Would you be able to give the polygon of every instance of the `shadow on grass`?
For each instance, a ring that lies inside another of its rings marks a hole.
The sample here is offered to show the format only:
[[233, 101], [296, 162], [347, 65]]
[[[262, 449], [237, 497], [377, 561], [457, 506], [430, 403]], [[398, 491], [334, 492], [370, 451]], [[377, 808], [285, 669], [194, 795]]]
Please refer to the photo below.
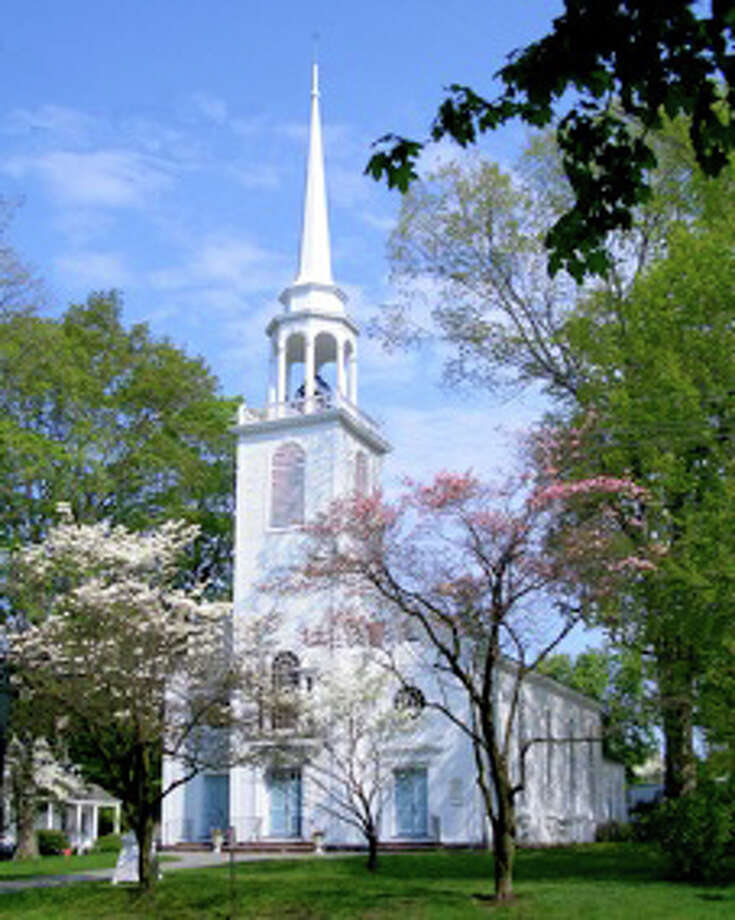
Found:
[[[664, 879], [665, 862], [656, 848], [638, 844], [594, 844], [534, 850], [518, 850], [514, 875], [516, 881], [573, 880], [599, 881], [608, 880], [652, 881]], [[430, 878], [492, 880], [493, 864], [491, 852], [474, 850], [462, 851], [449, 850], [418, 854], [381, 854], [377, 876], [395, 879], [415, 879], [417, 871]], [[353, 875], [365, 875], [364, 863], [358, 859], [339, 863], [346, 868], [340, 870]]]

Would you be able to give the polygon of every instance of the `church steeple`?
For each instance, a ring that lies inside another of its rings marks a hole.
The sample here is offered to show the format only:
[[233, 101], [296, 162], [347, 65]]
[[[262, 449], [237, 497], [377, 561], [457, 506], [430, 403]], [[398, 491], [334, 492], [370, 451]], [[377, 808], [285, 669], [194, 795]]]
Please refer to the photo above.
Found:
[[282, 292], [280, 299], [288, 312], [312, 311], [343, 314], [346, 295], [333, 281], [332, 272], [321, 121], [319, 99], [318, 64], [314, 61], [312, 70], [310, 127], [306, 174], [303, 218], [297, 274], [293, 283]]
[[331, 259], [327, 207], [321, 123], [319, 105], [318, 64], [314, 61], [312, 68], [310, 131], [303, 219], [298, 270], [295, 284], [314, 282], [329, 285], [333, 283], [331, 271]]
[[271, 344], [269, 379], [266, 416], [269, 420], [320, 415], [333, 412], [345, 413], [354, 418], [361, 417], [357, 405], [357, 351], [358, 329], [345, 310], [347, 295], [334, 282], [332, 276], [325, 175], [320, 112], [318, 68], [315, 62], [312, 66], [310, 129], [307, 159], [303, 218], [298, 267], [295, 279], [279, 296], [284, 310], [270, 321], [266, 329]]

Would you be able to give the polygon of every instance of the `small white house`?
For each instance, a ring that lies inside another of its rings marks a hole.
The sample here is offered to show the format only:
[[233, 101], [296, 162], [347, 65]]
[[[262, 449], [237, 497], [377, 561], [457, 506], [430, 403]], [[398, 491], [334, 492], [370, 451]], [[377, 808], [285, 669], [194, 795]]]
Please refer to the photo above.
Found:
[[[34, 757], [35, 767], [36, 809], [34, 825], [37, 830], [62, 830], [68, 837], [70, 848], [76, 852], [91, 849], [100, 834], [101, 819], [104, 813], [104, 823], [115, 833], [120, 833], [121, 804], [119, 800], [94, 783], [87, 782], [74, 769], [61, 766], [48, 749], [44, 741], [39, 741]], [[4, 830], [4, 838], [12, 842], [16, 840], [15, 820], [12, 807], [12, 801], [8, 798], [5, 811], [7, 826]], [[6, 775], [5, 789], [9, 790], [11, 783]]]

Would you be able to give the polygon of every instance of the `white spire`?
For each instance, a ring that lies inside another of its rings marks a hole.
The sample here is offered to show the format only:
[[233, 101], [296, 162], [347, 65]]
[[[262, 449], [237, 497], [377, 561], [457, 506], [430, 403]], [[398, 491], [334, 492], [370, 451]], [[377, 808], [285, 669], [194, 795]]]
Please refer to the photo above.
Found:
[[322, 138], [319, 106], [318, 65], [315, 61], [312, 66], [310, 137], [306, 177], [305, 201], [298, 271], [295, 284], [316, 283], [329, 285], [333, 284], [331, 269], [331, 263]]

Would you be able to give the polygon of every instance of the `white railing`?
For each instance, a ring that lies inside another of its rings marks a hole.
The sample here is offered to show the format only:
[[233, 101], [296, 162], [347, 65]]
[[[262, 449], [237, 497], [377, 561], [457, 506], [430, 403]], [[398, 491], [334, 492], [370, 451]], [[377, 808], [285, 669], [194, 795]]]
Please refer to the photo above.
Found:
[[343, 395], [338, 393], [321, 393], [309, 398], [295, 398], [286, 402], [276, 403], [270, 403], [261, 409], [255, 409], [242, 405], [238, 414], [238, 424], [243, 425], [255, 424], [265, 421], [320, 413], [340, 409], [346, 412], [355, 419], [368, 427], [378, 430], [381, 426], [376, 420], [361, 410]]

